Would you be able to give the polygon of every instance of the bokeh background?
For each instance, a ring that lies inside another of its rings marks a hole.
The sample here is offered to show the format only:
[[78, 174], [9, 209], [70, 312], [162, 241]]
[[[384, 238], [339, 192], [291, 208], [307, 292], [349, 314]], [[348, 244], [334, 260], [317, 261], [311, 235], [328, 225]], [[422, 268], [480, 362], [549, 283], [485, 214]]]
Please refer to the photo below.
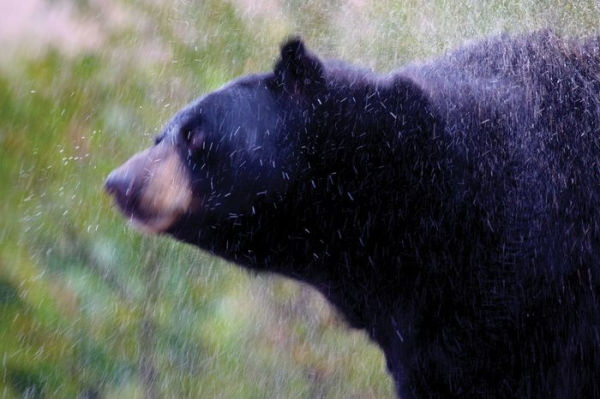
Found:
[[210, 0], [200, 1], [178, 0], [0, 0], [0, 398], [393, 398], [393, 389], [382, 354], [361, 331], [350, 330], [332, 308], [311, 288], [270, 275], [253, 275], [195, 249], [165, 238], [144, 236], [128, 227], [101, 189], [107, 172], [149, 144], [170, 116], [189, 101], [239, 75], [272, 68], [279, 45], [288, 35], [301, 34], [312, 50], [325, 57], [340, 58], [383, 73], [412, 61], [424, 62], [477, 38], [503, 32], [515, 33], [550, 28], [562, 35], [575, 37], [596, 33], [600, 22], [600, 7], [597, 1], [421, 0], [388, 1], [346, 0]]

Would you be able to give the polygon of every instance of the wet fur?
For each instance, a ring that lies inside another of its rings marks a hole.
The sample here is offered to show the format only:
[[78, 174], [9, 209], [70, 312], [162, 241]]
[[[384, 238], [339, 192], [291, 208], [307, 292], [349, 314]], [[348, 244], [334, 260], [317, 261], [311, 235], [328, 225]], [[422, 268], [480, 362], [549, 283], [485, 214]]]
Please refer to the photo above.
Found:
[[[401, 398], [600, 398], [600, 141], [600, 53], [598, 40], [565, 41], [548, 32], [516, 37], [503, 36], [476, 43], [428, 64], [410, 65], [389, 75], [379, 76], [336, 63], [323, 63], [295, 39], [286, 44], [273, 74], [250, 76], [196, 102], [172, 120], [179, 127], [199, 113], [210, 119], [212, 110], [239, 106], [238, 96], [256, 95], [260, 111], [278, 116], [261, 119], [253, 116], [259, 111], [233, 113], [231, 125], [271, 134], [253, 138], [260, 148], [230, 156], [233, 147], [247, 145], [236, 139], [221, 140], [223, 150], [214, 152], [220, 167], [212, 172], [189, 171], [195, 192], [206, 191], [209, 174], [232, 195], [204, 213], [190, 212], [167, 230], [169, 234], [248, 268], [275, 272], [309, 283], [321, 291], [357, 328], [364, 328], [383, 350]], [[205, 136], [215, 142], [234, 127], [226, 127]], [[181, 152], [189, 166], [199, 163]], [[211, 196], [224, 195], [214, 187]]]

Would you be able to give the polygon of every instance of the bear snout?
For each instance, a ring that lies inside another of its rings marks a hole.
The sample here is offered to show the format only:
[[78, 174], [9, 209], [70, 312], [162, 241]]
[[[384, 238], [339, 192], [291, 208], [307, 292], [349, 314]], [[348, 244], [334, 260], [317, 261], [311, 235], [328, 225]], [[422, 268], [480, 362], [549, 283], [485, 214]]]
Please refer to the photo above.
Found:
[[121, 198], [126, 198], [131, 191], [133, 184], [133, 180], [126, 175], [122, 173], [118, 169], [112, 171], [108, 176], [105, 182], [104, 188], [107, 193], [114, 196], [118, 201], [120, 197]]
[[130, 219], [133, 224], [141, 230], [152, 233], [157, 233], [165, 231], [182, 215], [189, 211], [192, 201], [188, 175], [176, 151], [169, 145], [159, 144], [135, 155], [108, 175], [105, 184], [105, 191], [113, 197], [121, 212]]
[[124, 173], [122, 166], [120, 168], [113, 170], [108, 176], [105, 182], [105, 191], [111, 196], [112, 196], [116, 204], [122, 213], [128, 216], [131, 216], [134, 202], [135, 202], [136, 193], [134, 187], [135, 179], [128, 173]]

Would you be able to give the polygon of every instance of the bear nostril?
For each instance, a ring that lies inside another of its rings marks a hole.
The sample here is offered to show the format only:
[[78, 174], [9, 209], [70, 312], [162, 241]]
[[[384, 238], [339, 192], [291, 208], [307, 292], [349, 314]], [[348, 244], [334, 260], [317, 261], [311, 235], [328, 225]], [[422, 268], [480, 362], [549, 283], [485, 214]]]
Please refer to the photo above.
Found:
[[115, 170], [109, 174], [105, 182], [105, 189], [107, 193], [114, 195], [118, 198], [123, 198], [129, 195], [129, 192], [131, 188], [131, 180], [122, 174]]

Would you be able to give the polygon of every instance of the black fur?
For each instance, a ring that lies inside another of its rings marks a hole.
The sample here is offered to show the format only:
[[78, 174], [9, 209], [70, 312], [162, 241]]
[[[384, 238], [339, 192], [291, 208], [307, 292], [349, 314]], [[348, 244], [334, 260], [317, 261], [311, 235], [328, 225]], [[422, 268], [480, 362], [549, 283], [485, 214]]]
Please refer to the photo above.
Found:
[[563, 41], [549, 32], [517, 37], [502, 36], [468, 46], [427, 65], [412, 65], [385, 77], [332, 62], [321, 62], [296, 38], [284, 45], [274, 73], [243, 78], [195, 102], [176, 116], [167, 129], [172, 135], [191, 120], [203, 131], [204, 149], [183, 150], [197, 195], [207, 197], [205, 208], [191, 212], [168, 230], [172, 235], [250, 269], [274, 271], [315, 285], [347, 318], [353, 326], [365, 329], [382, 348], [401, 398], [600, 398], [600, 124], [600, 41]]

